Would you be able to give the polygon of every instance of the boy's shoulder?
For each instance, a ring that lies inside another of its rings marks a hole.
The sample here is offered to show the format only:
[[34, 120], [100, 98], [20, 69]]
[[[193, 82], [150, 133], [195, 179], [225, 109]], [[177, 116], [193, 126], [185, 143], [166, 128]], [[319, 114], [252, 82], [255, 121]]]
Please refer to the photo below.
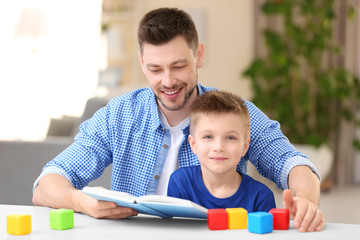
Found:
[[246, 174], [242, 173], [242, 182], [244, 182], [245, 187], [250, 189], [254, 188], [258, 190], [265, 191], [267, 192], [268, 191], [272, 193], [272, 192], [269, 187], [265, 185], [265, 184], [261, 182], [256, 180], [250, 176]]
[[200, 165], [195, 165], [197, 166], [193, 166], [181, 167], [172, 173], [173, 176], [188, 175], [192, 175], [192, 176], [199, 173], [200, 172], [201, 174], [201, 169]]

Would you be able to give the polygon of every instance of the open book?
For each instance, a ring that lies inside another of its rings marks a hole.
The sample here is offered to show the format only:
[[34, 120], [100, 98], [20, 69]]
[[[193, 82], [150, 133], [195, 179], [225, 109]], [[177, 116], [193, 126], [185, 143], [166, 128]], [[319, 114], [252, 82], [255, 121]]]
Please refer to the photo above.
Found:
[[139, 197], [136, 197], [128, 193], [109, 190], [100, 188], [90, 187], [84, 187], [82, 191], [83, 192], [97, 199], [98, 200], [114, 202], [119, 206], [132, 208], [140, 213], [158, 216], [164, 218], [181, 217], [194, 218], [198, 218], [207, 219], [207, 209], [191, 201], [172, 197], [157, 195], [147, 195]]

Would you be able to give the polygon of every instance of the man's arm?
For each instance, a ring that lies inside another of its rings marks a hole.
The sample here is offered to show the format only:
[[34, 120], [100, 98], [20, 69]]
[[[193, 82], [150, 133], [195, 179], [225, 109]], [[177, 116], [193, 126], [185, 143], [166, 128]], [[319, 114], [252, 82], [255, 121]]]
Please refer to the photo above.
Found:
[[316, 174], [307, 166], [296, 166], [291, 170], [288, 178], [290, 191], [286, 189], [283, 194], [283, 202], [284, 208], [289, 208], [291, 216], [294, 218], [294, 226], [302, 232], [310, 231], [320, 231], [324, 228], [325, 222], [323, 215], [321, 211], [318, 207], [320, 198], [320, 181]]
[[320, 196], [320, 181], [316, 174], [308, 167], [306, 166], [295, 166], [290, 172], [288, 180], [289, 182], [289, 187], [295, 197], [302, 197], [316, 204], [317, 205], [319, 204]]
[[51, 174], [51, 173], [43, 176], [34, 190], [33, 195], [33, 201], [34, 205], [43, 206], [47, 206], [55, 208], [63, 208], [72, 209], [77, 212], [81, 212], [89, 215], [95, 218], [106, 218], [115, 219], [124, 218], [137, 215], [137, 212], [130, 208], [118, 207], [115, 203], [111, 202], [99, 201], [83, 193], [79, 190], [73, 187], [71, 183], [64, 177], [58, 174]]

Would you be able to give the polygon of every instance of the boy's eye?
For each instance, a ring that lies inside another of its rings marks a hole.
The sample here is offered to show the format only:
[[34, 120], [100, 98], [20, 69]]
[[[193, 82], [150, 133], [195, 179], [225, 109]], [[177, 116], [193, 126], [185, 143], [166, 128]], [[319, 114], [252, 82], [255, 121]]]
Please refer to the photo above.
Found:
[[204, 134], [203, 139], [211, 139], [213, 137], [210, 135], [205, 135]]
[[237, 138], [233, 136], [228, 136], [227, 139], [232, 140], [236, 140]]

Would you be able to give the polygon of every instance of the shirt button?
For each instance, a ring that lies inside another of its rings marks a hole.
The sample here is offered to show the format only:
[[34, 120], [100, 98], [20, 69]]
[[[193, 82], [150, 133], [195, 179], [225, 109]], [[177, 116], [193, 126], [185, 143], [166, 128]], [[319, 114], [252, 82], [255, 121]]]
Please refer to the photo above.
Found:
[[156, 180], [159, 178], [158, 175], [155, 175], [154, 178]]
[[167, 146], [169, 145], [165, 144], [162, 146], [166, 149], [169, 147]]

